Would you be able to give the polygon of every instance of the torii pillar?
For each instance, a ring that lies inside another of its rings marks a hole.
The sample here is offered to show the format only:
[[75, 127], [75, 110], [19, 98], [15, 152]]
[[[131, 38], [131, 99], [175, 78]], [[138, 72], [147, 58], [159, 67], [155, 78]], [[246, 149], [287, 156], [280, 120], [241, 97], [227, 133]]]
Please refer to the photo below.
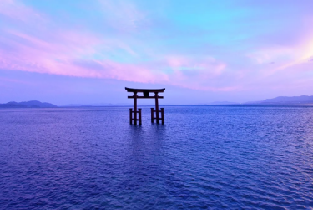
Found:
[[[141, 109], [138, 109], [140, 111], [137, 111], [137, 103], [137, 99], [155, 99], [155, 109], [151, 107], [151, 121], [153, 124], [155, 119], [157, 124], [159, 124], [161, 119], [163, 125], [164, 123], [164, 108], [159, 109], [159, 99], [163, 99], [165, 97], [163, 96], [159, 96], [159, 92], [164, 92], [165, 88], [163, 89], [136, 89], [124, 87], [126, 88], [124, 89], [128, 91], [126, 92], [133, 92], [134, 96], [128, 96], [128, 98], [134, 99], [134, 111], [133, 109], [129, 109], [129, 123], [132, 124], [134, 120], [134, 125], [137, 125], [137, 121], [139, 121], [139, 125], [141, 125]], [[143, 96], [139, 96], [136, 94], [140, 92], [144, 93], [143, 94]], [[154, 96], [150, 96], [149, 93], [154, 93]], [[137, 112], [139, 115], [139, 119], [137, 119]], [[161, 116], [160, 118], [160, 114], [161, 112]], [[153, 114], [156, 113], [155, 115]]]

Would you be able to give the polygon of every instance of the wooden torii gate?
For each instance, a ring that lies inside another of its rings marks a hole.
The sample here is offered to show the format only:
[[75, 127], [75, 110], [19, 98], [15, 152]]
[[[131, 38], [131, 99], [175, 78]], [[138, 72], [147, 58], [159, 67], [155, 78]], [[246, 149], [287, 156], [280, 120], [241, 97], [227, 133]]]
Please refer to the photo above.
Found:
[[[153, 124], [155, 119], [157, 124], [159, 124], [160, 119], [164, 125], [164, 108], [159, 109], [159, 100], [157, 99], [164, 99], [164, 96], [159, 96], [159, 93], [164, 92], [165, 88], [163, 89], [136, 89], [124, 87], [126, 88], [124, 89], [128, 91], [126, 92], [133, 92], [134, 96], [128, 96], [129, 99], [134, 99], [134, 111], [133, 109], [129, 109], [129, 123], [132, 124], [134, 120], [134, 125], [137, 125], [137, 121], [139, 121], [139, 125], [141, 125], [142, 120], [141, 119], [141, 109], [138, 109], [138, 112], [137, 109], [137, 99], [155, 99], [155, 109], [151, 107], [151, 121]], [[138, 96], [137, 93], [141, 93], [142, 91], [143, 95], [144, 96]], [[150, 96], [149, 93], [154, 93], [154, 96]], [[137, 113], [139, 114], [139, 118], [137, 118]], [[161, 112], [161, 116], [160, 118], [160, 114]], [[156, 113], [156, 115], [153, 114]]]

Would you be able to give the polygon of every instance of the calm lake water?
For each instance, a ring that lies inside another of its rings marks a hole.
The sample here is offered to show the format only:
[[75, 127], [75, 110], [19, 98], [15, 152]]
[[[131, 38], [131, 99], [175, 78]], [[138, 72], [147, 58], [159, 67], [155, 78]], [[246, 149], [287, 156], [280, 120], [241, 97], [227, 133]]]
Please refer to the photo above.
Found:
[[165, 126], [150, 123], [150, 107], [143, 107], [143, 126], [132, 126], [128, 124], [128, 107], [72, 108], [40, 109], [0, 109], [0, 209], [220, 209], [313, 209], [313, 107], [276, 106], [165, 106]]

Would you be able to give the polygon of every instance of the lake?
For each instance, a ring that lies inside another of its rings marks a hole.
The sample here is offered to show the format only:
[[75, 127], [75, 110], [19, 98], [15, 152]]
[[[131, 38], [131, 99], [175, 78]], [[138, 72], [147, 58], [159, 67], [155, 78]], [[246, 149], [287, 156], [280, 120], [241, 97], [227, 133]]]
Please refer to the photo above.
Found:
[[186, 209], [313, 209], [313, 107], [307, 106], [160, 106], [165, 108], [165, 125], [150, 124], [150, 106], [141, 106], [143, 114], [142, 126], [128, 125], [128, 107], [108, 106], [88, 108], [13, 109], [0, 109], [0, 209]]

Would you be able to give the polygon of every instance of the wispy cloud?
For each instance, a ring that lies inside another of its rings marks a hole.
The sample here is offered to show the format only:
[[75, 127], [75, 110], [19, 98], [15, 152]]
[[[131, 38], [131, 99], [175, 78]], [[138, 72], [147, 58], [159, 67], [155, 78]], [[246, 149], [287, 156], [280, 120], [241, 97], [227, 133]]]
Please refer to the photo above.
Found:
[[148, 18], [146, 14], [141, 10], [135, 4], [130, 1], [117, 0], [111, 1], [113, 0], [98, 0], [100, 5], [107, 25], [109, 25], [112, 27], [122, 31], [122, 32], [126, 32], [133, 31], [138, 29], [142, 26], [148, 24]]
[[[290, 73], [296, 78], [301, 78], [310, 68], [304, 65], [313, 57], [313, 45], [311, 25], [312, 19], [305, 7], [297, 5], [302, 13], [297, 13], [289, 26], [284, 19], [284, 15], [291, 11], [292, 4], [280, 5], [279, 18], [273, 9], [268, 13], [276, 18], [272, 25], [271, 18], [261, 17], [262, 11], [270, 9], [258, 3], [245, 4], [240, 1], [241, 9], [235, 8], [233, 3], [219, 4], [209, 4], [203, 1], [200, 7], [189, 2], [190, 8], [179, 1], [167, 2], [154, 2], [111, 0], [98, 0], [90, 3], [82, 1], [78, 3], [55, 3], [67, 12], [67, 19], [63, 23], [60, 19], [57, 6], [48, 7], [39, 3], [20, 0], [0, 0], [0, 22], [4, 23], [0, 29], [0, 69], [25, 71], [49, 74], [131, 81], [135, 82], [173, 85], [185, 88], [216, 91], [234, 91], [252, 88], [254, 84], [267, 85], [266, 81], [270, 81], [273, 88], [275, 83], [285, 84], [283, 80], [290, 81]], [[297, 27], [285, 39], [283, 33], [288, 32], [293, 25]], [[74, 4], [81, 4], [78, 10], [71, 10]], [[156, 10], [155, 6], [162, 5], [162, 10]], [[278, 30], [277, 26], [283, 27]]]
[[34, 10], [33, 8], [22, 3], [21, 1], [17, 0], [1, 0], [0, 3], [0, 14], [9, 18], [23, 22], [32, 22], [33, 24], [39, 21], [43, 21], [45, 20], [44, 15], [39, 12]]

